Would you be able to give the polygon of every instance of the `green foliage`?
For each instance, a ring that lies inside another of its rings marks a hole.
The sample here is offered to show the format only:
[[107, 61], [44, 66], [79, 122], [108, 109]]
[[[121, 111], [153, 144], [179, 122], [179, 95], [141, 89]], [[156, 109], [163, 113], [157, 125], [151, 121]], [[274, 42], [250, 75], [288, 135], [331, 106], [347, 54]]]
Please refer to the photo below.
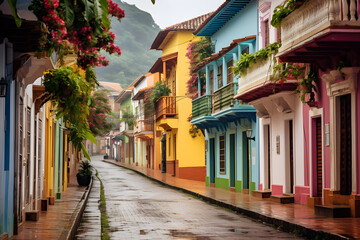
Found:
[[79, 174], [90, 175], [91, 177], [92, 173], [92, 167], [89, 161], [88, 160], [84, 160], [80, 162], [80, 169], [78, 171]]
[[232, 69], [234, 73], [235, 77], [237, 75], [243, 76], [246, 75], [248, 69], [254, 64], [258, 62], [263, 62], [267, 60], [272, 54], [276, 54], [281, 46], [281, 44], [276, 42], [271, 44], [270, 44], [266, 47], [261, 49], [258, 51], [254, 53], [247, 54], [243, 54], [240, 59], [235, 65]]
[[154, 107], [156, 103], [161, 97], [166, 96], [170, 96], [168, 95], [172, 92], [171, 91], [164, 82], [157, 82], [152, 92], [150, 98], [151, 103], [152, 101], [152, 103]]
[[59, 67], [61, 68], [48, 70], [44, 75], [43, 82], [45, 87], [45, 91], [51, 95], [51, 99], [56, 107], [54, 112], [57, 119], [63, 118], [65, 123], [67, 123], [70, 131], [70, 140], [76, 149], [78, 150], [82, 149], [86, 158], [90, 159], [90, 157], [86, 151], [82, 142], [87, 139], [93, 140], [88, 124], [87, 117], [89, 113], [88, 106], [90, 100], [89, 95], [93, 88], [93, 85], [80, 76], [78, 73], [74, 72], [72, 68], [68, 67]]
[[306, 75], [306, 66], [299, 64], [294, 64], [282, 62], [282, 63], [276, 65], [273, 69], [273, 74], [270, 80], [276, 83], [283, 84], [289, 79], [294, 79], [298, 80], [298, 87], [295, 93], [300, 93], [300, 98], [303, 103], [309, 103], [315, 101], [315, 92], [317, 92], [316, 85], [317, 78], [316, 71], [311, 68]]
[[161, 51], [149, 50], [153, 41], [161, 29], [159, 27], [154, 21], [150, 14], [139, 9], [134, 5], [129, 4], [116, 0], [115, 2], [125, 11], [126, 17], [122, 19], [121, 24], [117, 21], [111, 21], [112, 30], [116, 36], [115, 44], [121, 47], [122, 51], [121, 57], [114, 55], [110, 55], [102, 51], [101, 54], [105, 56], [109, 61], [109, 65], [105, 68], [96, 68], [96, 71], [99, 81], [116, 82], [120, 83], [124, 89], [135, 79], [140, 75], [144, 73], [147, 73], [153, 64], [161, 55]]
[[136, 120], [134, 115], [133, 115], [131, 111], [127, 111], [123, 110], [122, 112], [122, 116], [121, 121], [126, 123], [128, 126], [129, 130], [133, 130], [133, 128], [136, 124]]
[[111, 229], [110, 229], [108, 217], [106, 211], [106, 200], [104, 190], [104, 186], [101, 179], [100, 179], [98, 175], [98, 171], [96, 169], [96, 176], [100, 182], [100, 204], [99, 208], [101, 213], [101, 240], [109, 240], [110, 238], [109, 234], [107, 233], [111, 232]]
[[295, 10], [301, 6], [305, 1], [306, 0], [287, 0], [282, 4], [277, 6], [274, 10], [271, 22], [271, 25], [276, 28], [280, 28], [282, 20]]

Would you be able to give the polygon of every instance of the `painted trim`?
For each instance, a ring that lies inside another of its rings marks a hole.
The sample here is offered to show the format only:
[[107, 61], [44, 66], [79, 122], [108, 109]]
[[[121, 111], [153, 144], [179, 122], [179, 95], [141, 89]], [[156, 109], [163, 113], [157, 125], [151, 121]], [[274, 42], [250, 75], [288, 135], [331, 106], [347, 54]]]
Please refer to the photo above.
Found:
[[215, 187], [220, 188], [227, 190], [231, 189], [229, 187], [229, 179], [221, 178], [215, 178]]

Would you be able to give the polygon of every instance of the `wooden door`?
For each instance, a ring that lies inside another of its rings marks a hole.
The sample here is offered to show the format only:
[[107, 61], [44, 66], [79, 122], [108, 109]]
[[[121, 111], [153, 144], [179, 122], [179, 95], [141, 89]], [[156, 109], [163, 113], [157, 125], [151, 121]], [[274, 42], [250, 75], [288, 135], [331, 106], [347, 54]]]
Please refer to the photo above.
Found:
[[340, 101], [340, 193], [343, 195], [350, 195], [352, 187], [352, 172], [351, 174], [352, 166], [352, 143], [351, 138], [352, 140], [351, 125], [351, 94], [347, 94], [339, 97]]
[[322, 181], [322, 135], [321, 118], [317, 118], [315, 119], [316, 139], [316, 177], [317, 185], [316, 183], [317, 189], [316, 194], [317, 192], [317, 197], [322, 197], [322, 189], [323, 191], [322, 184], [323, 186]]

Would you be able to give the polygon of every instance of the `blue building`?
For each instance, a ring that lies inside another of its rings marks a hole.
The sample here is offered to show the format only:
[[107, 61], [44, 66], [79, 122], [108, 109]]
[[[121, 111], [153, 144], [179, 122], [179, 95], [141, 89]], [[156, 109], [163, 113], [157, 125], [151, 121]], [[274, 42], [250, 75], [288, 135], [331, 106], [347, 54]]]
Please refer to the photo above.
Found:
[[206, 152], [206, 163], [207, 167], [206, 186], [213, 186], [238, 192], [249, 193], [253, 190], [257, 190], [259, 185], [258, 122], [256, 115], [256, 109], [252, 106], [234, 99], [238, 88], [238, 77], [234, 77], [231, 67], [244, 53], [251, 53], [257, 51], [258, 19], [257, 7], [258, 1], [230, 0], [220, 6], [195, 32], [197, 36], [210, 37], [216, 52], [198, 64], [195, 68], [199, 78], [205, 75], [205, 91], [199, 81], [198, 87], [199, 95], [193, 102], [192, 119], [191, 123], [204, 130], [207, 143]]

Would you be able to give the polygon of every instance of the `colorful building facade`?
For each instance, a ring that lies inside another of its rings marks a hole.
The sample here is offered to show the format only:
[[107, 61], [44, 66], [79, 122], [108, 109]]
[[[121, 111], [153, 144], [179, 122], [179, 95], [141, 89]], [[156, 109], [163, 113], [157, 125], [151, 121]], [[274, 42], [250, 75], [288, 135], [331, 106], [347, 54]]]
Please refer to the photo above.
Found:
[[[201, 83], [198, 87], [199, 96], [193, 100], [192, 117], [192, 123], [205, 130], [205, 136], [207, 144], [206, 159], [207, 166], [206, 183], [208, 185], [245, 193], [258, 189], [259, 182], [258, 129], [258, 121], [255, 108], [248, 104], [233, 99], [240, 85], [238, 77], [234, 77], [231, 67], [245, 53], [251, 53], [257, 50], [257, 1], [227, 1], [216, 10], [196, 31], [197, 36], [209, 37], [214, 44], [215, 53], [198, 64], [195, 68], [199, 79], [205, 74], [205, 91], [201, 90]], [[255, 138], [248, 138], [247, 131], [252, 133]]]

